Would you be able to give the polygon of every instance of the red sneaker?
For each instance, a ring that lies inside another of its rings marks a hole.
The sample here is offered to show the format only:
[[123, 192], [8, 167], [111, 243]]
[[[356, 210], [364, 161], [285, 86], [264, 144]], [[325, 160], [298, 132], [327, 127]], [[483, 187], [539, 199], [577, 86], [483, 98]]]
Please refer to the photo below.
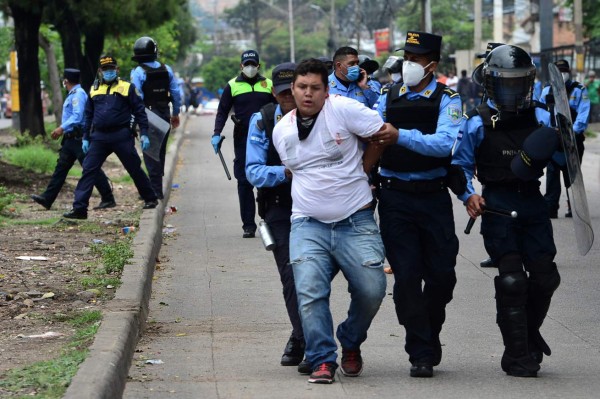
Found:
[[322, 363], [314, 369], [312, 373], [309, 378], [308, 382], [311, 383], [330, 384], [334, 382], [335, 378], [335, 372], [337, 368], [337, 363]]
[[341, 370], [344, 375], [350, 377], [355, 377], [359, 376], [362, 372], [363, 368], [363, 362], [360, 349], [354, 350], [350, 350], [342, 349]]

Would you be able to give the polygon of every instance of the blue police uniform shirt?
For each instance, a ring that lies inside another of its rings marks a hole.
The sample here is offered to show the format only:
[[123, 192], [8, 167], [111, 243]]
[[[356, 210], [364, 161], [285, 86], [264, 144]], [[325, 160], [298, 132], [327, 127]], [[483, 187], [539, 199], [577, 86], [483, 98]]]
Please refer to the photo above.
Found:
[[[480, 145], [484, 138], [484, 128], [482, 119], [478, 114], [468, 119], [464, 117], [461, 123], [456, 146], [453, 156], [452, 163], [461, 166], [465, 174], [467, 182], [467, 188], [465, 193], [458, 197], [461, 201], [466, 202], [470, 196], [476, 193], [472, 183], [475, 171], [475, 151]], [[542, 108], [536, 107], [535, 112], [538, 121], [545, 126], [550, 126], [550, 113]], [[487, 103], [489, 107], [495, 109], [489, 99]]]
[[369, 108], [373, 107], [379, 98], [379, 94], [381, 90], [381, 84], [375, 80], [369, 80], [368, 84], [369, 88], [364, 90], [355, 82], [349, 82], [348, 87], [347, 87], [335, 76], [335, 72], [334, 72], [328, 76], [329, 86], [329, 92], [331, 95], [338, 94], [345, 97], [352, 98], [362, 103]]
[[88, 98], [87, 93], [83, 90], [79, 84], [77, 84], [70, 90], [64, 103], [63, 108], [61, 124], [63, 131], [67, 134], [72, 133], [74, 129], [78, 128], [82, 129], [84, 124], [85, 112], [85, 108]]
[[[457, 138], [462, 117], [462, 107], [459, 95], [451, 98], [447, 93], [443, 93], [440, 105], [436, 130], [435, 134], [424, 134], [416, 129], [400, 129], [397, 144], [415, 152], [428, 156], [443, 157], [450, 155], [455, 142]], [[406, 181], [421, 180], [430, 180], [445, 176], [447, 172], [444, 166], [427, 171], [409, 172], [399, 172], [381, 168], [380, 175], [384, 177], [391, 177]], [[433, 79], [421, 92], [413, 92], [404, 83], [400, 90], [400, 96], [407, 96], [408, 100], [416, 100], [421, 97], [430, 98], [437, 86], [437, 81]], [[389, 92], [381, 96], [377, 110], [385, 121], [386, 117], [387, 97]]]
[[[590, 103], [587, 90], [586, 88], [575, 87], [571, 93], [569, 99], [569, 107], [577, 111], [577, 118], [573, 121], [573, 131], [577, 134], [583, 134], [587, 128], [588, 124], [590, 109]], [[551, 86], [546, 86], [542, 91], [539, 101], [546, 104], [546, 97], [550, 90]], [[570, 79], [566, 84], [567, 85], [571, 83]]]
[[[172, 108], [173, 117], [179, 115], [181, 103], [181, 91], [177, 79], [175, 78], [171, 67], [165, 64], [169, 77], [169, 91], [171, 96]], [[138, 90], [143, 101], [144, 95], [142, 91], [142, 87], [146, 79], [146, 73], [141, 66], [137, 66], [130, 74], [130, 80]], [[162, 63], [155, 61], [142, 63], [151, 68], [159, 68]]]
[[[285, 166], [281, 165], [267, 165], [267, 158], [270, 141], [265, 131], [257, 126], [257, 122], [262, 120], [262, 114], [258, 112], [251, 116], [247, 141], [246, 152], [246, 176], [251, 185], [258, 187], [273, 187], [289, 181], [285, 174]], [[283, 115], [280, 106], [277, 105], [275, 113], [275, 122], [279, 121]]]

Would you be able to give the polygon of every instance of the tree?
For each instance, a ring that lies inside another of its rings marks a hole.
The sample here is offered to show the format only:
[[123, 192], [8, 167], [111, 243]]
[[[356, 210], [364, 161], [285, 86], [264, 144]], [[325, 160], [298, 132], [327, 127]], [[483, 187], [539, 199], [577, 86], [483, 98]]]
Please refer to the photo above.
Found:
[[237, 75], [240, 71], [239, 66], [240, 62], [239, 55], [235, 57], [225, 57], [217, 56], [207, 63], [203, 65], [201, 72], [204, 79], [204, 86], [210, 91], [217, 93], [219, 89], [224, 88], [228, 81]]
[[19, 82], [19, 96], [21, 100], [21, 105], [19, 114], [20, 128], [21, 132], [29, 131], [32, 136], [45, 135], [42, 109], [38, 49], [39, 45], [38, 34], [42, 19], [42, 14], [44, 5], [44, 1], [28, 0], [9, 0], [8, 4], [14, 21], [15, 45], [18, 56]]

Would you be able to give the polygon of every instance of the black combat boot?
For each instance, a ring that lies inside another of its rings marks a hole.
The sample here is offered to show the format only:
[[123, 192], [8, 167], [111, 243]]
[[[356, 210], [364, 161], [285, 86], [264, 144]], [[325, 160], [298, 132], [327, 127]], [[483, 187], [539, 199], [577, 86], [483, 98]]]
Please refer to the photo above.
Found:
[[505, 349], [501, 362], [502, 370], [509, 375], [519, 377], [537, 377], [537, 373], [540, 368], [539, 364], [535, 361], [529, 352], [528, 343], [528, 336], [527, 313], [525, 307], [505, 307], [498, 310], [498, 322], [503, 338]]
[[548, 312], [553, 294], [560, 284], [560, 276], [554, 263], [550, 273], [531, 273], [529, 280], [529, 288], [527, 306], [528, 329], [529, 337], [529, 347], [531, 355], [538, 364], [542, 362], [544, 354], [550, 356], [551, 350], [539, 331]]

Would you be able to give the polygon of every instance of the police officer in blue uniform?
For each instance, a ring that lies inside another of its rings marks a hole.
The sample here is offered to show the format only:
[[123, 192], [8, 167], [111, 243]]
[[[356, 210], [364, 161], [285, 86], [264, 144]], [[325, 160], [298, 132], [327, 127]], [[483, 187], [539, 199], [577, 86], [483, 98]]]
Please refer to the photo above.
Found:
[[[505, 348], [500, 367], [509, 375], [521, 377], [536, 377], [544, 354], [550, 355], [551, 351], [539, 331], [548, 311], [553, 293], [560, 283], [560, 277], [554, 259], [556, 252], [548, 210], [539, 189], [544, 163], [528, 177], [519, 177], [512, 166], [515, 156], [519, 159], [525, 142], [542, 126], [550, 126], [550, 115], [543, 105], [532, 100], [536, 70], [531, 58], [523, 49], [510, 45], [502, 45], [491, 51], [486, 58], [482, 68], [482, 81], [487, 101], [465, 115], [452, 162], [462, 168], [468, 183], [466, 192], [458, 197], [465, 203], [468, 214], [472, 218], [482, 215], [481, 232], [486, 250], [500, 273], [494, 280], [498, 324], [503, 338]], [[484, 212], [484, 206], [518, 212], [517, 219]], [[471, 182], [475, 174], [483, 186], [482, 196], [476, 193]], [[538, 146], [552, 141], [540, 140]]]
[[[130, 79], [137, 89], [146, 107], [153, 111], [163, 119], [171, 124], [174, 128], [178, 127], [180, 122], [179, 117], [181, 102], [181, 92], [178, 81], [171, 67], [158, 61], [158, 46], [155, 40], [150, 37], [142, 37], [137, 39], [133, 47], [134, 55], [132, 59], [140, 64], [131, 71]], [[167, 145], [170, 129], [165, 136], [159, 152], [160, 162], [143, 153], [143, 157], [152, 186], [157, 195], [158, 199], [163, 199], [163, 179]], [[169, 107], [170, 102], [172, 106], [172, 113]]]
[[[445, 318], [445, 307], [451, 300], [456, 281], [455, 268], [458, 246], [453, 217], [452, 202], [447, 189], [447, 180], [452, 148], [456, 139], [462, 115], [460, 97], [457, 93], [435, 80], [435, 73], [440, 57], [442, 37], [431, 33], [408, 31], [406, 39], [401, 83], [393, 85], [381, 98], [378, 110], [385, 120], [393, 125], [399, 132], [397, 142], [388, 143], [380, 159], [381, 190], [379, 196], [379, 211], [381, 232], [386, 251], [395, 279], [393, 294], [398, 321], [406, 330], [405, 348], [411, 362], [410, 377], [433, 377], [433, 367], [441, 363], [442, 351], [439, 337]], [[381, 138], [377, 133], [373, 138], [377, 143]]]
[[358, 53], [354, 48], [345, 46], [336, 50], [333, 59], [333, 72], [329, 76], [329, 91], [330, 95], [338, 94], [346, 97], [355, 99], [371, 109], [377, 101], [379, 97], [381, 86], [376, 80], [370, 78], [365, 70], [360, 68]]
[[[82, 132], [84, 121], [84, 112], [88, 96], [80, 85], [80, 70], [66, 67], [63, 74], [63, 85], [68, 93], [63, 105], [61, 125], [52, 132], [51, 136], [54, 140], [62, 137], [61, 147], [55, 170], [45, 191], [40, 195], [32, 194], [31, 198], [46, 209], [50, 209], [64, 184], [69, 171], [77, 160], [82, 165], [85, 155], [82, 149]], [[105, 173], [100, 169], [96, 178], [95, 185], [101, 196], [101, 203], [93, 209], [103, 209], [115, 207], [116, 205], [111, 186]]]
[[259, 71], [260, 65], [258, 52], [254, 50], [247, 50], [242, 53], [240, 67], [242, 73], [228, 82], [221, 96], [215, 120], [214, 133], [210, 141], [216, 154], [220, 144], [220, 136], [232, 107], [234, 111], [234, 175], [237, 181], [237, 185], [244, 238], [254, 238], [257, 226], [255, 220], [256, 208], [253, 187], [247, 180], [245, 171], [246, 147], [250, 119], [253, 114], [259, 111], [261, 107], [269, 103], [274, 103], [275, 99], [272, 94], [272, 84], [271, 80], [260, 75]]
[[281, 366], [298, 366], [299, 373], [308, 374], [312, 371], [308, 362], [304, 361], [305, 341], [298, 306], [292, 268], [289, 263], [289, 240], [291, 225], [292, 204], [291, 191], [291, 173], [282, 164], [278, 154], [272, 143], [273, 128], [282, 116], [296, 107], [291, 90], [291, 85], [296, 64], [288, 62], [277, 65], [272, 72], [273, 92], [278, 104], [270, 103], [262, 107], [260, 112], [254, 113], [250, 121], [246, 154], [246, 174], [248, 181], [258, 189], [257, 199], [259, 216], [264, 219], [269, 227], [276, 244], [273, 253], [283, 287], [283, 294], [289, 319], [292, 325], [292, 332], [281, 359]]
[[[562, 74], [569, 100], [569, 104], [580, 162], [581, 162], [584, 151], [585, 130], [587, 129], [591, 105], [586, 88], [580, 83], [571, 79], [571, 72], [569, 64], [566, 60], [562, 59], [554, 63]], [[560, 173], [563, 174], [565, 187], [569, 189], [570, 185], [564, 152], [557, 152], [547, 166], [546, 177], [546, 191], [544, 197], [550, 211], [550, 218], [558, 218], [559, 201], [561, 192]], [[548, 94], [551, 92], [551, 86], [547, 85], [542, 91], [540, 98], [541, 103], [546, 103]], [[567, 203], [568, 207], [565, 217], [572, 217], [570, 202], [568, 199]]]
[[157, 196], [153, 189], [147, 176], [141, 167], [141, 160], [135, 148], [135, 138], [131, 126], [131, 116], [140, 127], [140, 141], [143, 149], [148, 149], [150, 142], [147, 135], [148, 129], [148, 122], [143, 102], [133, 85], [118, 78], [118, 68], [116, 59], [109, 55], [102, 55], [100, 59], [97, 79], [91, 89], [90, 98], [86, 105], [82, 145], [83, 152], [87, 154], [83, 163], [83, 172], [75, 190], [75, 196], [72, 210], [64, 214], [65, 218], [80, 219], [87, 219], [87, 208], [96, 177], [103, 163], [111, 153], [115, 153], [133, 180], [139, 193], [145, 202], [143, 209], [152, 209], [158, 205]]

